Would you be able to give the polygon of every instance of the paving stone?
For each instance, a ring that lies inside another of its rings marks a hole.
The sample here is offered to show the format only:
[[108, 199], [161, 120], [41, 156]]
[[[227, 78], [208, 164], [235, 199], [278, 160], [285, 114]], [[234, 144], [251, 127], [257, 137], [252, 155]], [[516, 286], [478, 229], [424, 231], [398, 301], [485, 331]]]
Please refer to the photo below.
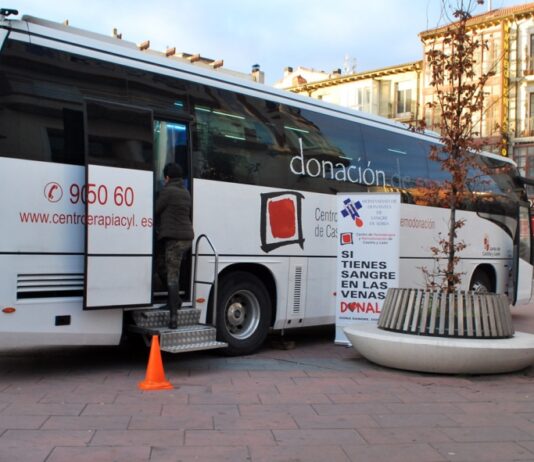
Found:
[[412, 462], [416, 461], [433, 462], [442, 462], [449, 459], [444, 458], [440, 453], [428, 444], [384, 444], [382, 445], [358, 445], [354, 446], [348, 445], [343, 445], [343, 448], [353, 462]]
[[251, 415], [265, 415], [273, 413], [276, 414], [282, 414], [292, 416], [314, 416], [318, 414], [313, 407], [317, 405], [303, 404], [278, 403], [276, 404], [241, 404], [238, 406], [240, 415], [244, 416]]
[[278, 444], [283, 445], [295, 445], [299, 446], [310, 445], [316, 445], [333, 444], [335, 445], [360, 443], [365, 444], [365, 440], [354, 430], [344, 429], [301, 429], [297, 430], [273, 430], [274, 437]]
[[358, 431], [365, 440], [370, 444], [387, 444], [410, 443], [434, 443], [447, 442], [452, 440], [440, 428], [432, 427], [431, 428], [423, 427], [380, 428], [374, 427], [372, 428], [358, 427]]
[[0, 436], [0, 441], [20, 442], [22, 444], [26, 443], [48, 445], [51, 447], [58, 445], [66, 445], [71, 446], [86, 445], [93, 437], [95, 432], [92, 430], [8, 430]]
[[447, 403], [464, 402], [469, 402], [468, 398], [462, 395], [460, 391], [456, 391], [448, 389], [446, 390], [437, 390], [433, 387], [432, 389], [426, 389], [414, 391], [400, 390], [402, 391], [393, 391], [394, 395], [400, 399], [404, 403], [438, 403], [443, 402]]
[[40, 444], [28, 442], [29, 443], [22, 443], [19, 441], [4, 441], [0, 439], [0, 461], [11, 462], [44, 462], [53, 450], [53, 446], [46, 444]]
[[255, 379], [251, 378], [234, 380], [228, 383], [216, 383], [211, 386], [211, 391], [214, 393], [245, 392], [249, 392], [253, 391], [257, 393], [263, 393], [268, 392], [275, 393], [279, 391], [278, 387], [282, 384], [295, 384], [291, 379], [284, 379], [278, 380], [269, 378], [259, 378]]
[[523, 447], [523, 444], [518, 444], [506, 442], [482, 442], [459, 443], [438, 443], [432, 444], [432, 447], [440, 453], [442, 457], [449, 461], [478, 462], [482, 461], [486, 462], [493, 461], [498, 462], [509, 461], [534, 460], [534, 453]]
[[157, 415], [161, 415], [162, 409], [162, 405], [159, 403], [142, 403], [118, 404], [95, 404], [91, 403], [86, 405], [83, 410], [82, 415], [136, 415], [140, 414]]
[[430, 403], [427, 402], [423, 403], [385, 403], [385, 407], [389, 410], [390, 413], [397, 414], [442, 414], [459, 413], [460, 409], [455, 404], [449, 403]]
[[260, 401], [257, 393], [253, 392], [244, 392], [242, 393], [236, 392], [234, 393], [210, 393], [196, 394], [189, 396], [189, 402], [192, 404], [247, 404], [260, 403]]
[[113, 403], [117, 397], [117, 393], [110, 390], [107, 392], [90, 392], [86, 393], [72, 392], [65, 393], [61, 391], [53, 391], [45, 394], [38, 402], [42, 404], [51, 404], [55, 403], [62, 404], [83, 403], [81, 404], [94, 403]]
[[341, 394], [346, 393], [347, 389], [353, 389], [357, 388], [356, 384], [352, 381], [348, 379], [324, 378], [308, 378], [296, 377], [290, 383], [285, 382], [277, 385], [278, 391], [281, 393], [292, 393], [296, 392], [315, 393]]
[[1, 415], [31, 415], [35, 416], [46, 415], [44, 416], [53, 415], [79, 415], [84, 407], [84, 404], [77, 404], [73, 403], [69, 404], [55, 403], [46, 404], [36, 403], [21, 403], [18, 402], [11, 404], [1, 411]]
[[45, 422], [41, 428], [44, 430], [98, 430], [114, 430], [127, 429], [131, 418], [130, 416], [122, 415], [112, 416], [103, 415], [99, 416], [84, 415], [80, 416], [52, 416]]
[[393, 402], [401, 402], [400, 398], [394, 394], [390, 393], [382, 392], [370, 392], [359, 391], [351, 393], [333, 394], [329, 395], [329, 397], [334, 403], [347, 404], [351, 403], [374, 402], [384, 403]]
[[160, 429], [156, 430], [98, 430], [89, 444], [92, 446], [180, 446], [184, 444], [184, 431], [176, 430], [163, 430]]
[[147, 462], [150, 458], [151, 448], [148, 446], [138, 446], [118, 447], [115, 446], [111, 447], [81, 447], [77, 448], [71, 447], [55, 447], [46, 462], [111, 462]]
[[489, 426], [514, 426], [530, 432], [534, 429], [534, 424], [527, 419], [528, 414], [491, 414], [487, 413], [477, 414], [452, 414], [450, 413], [446, 415], [455, 422], [458, 428], [466, 426], [468, 427]]
[[499, 441], [504, 442], [508, 441], [512, 442], [523, 441], [527, 441], [532, 439], [533, 436], [523, 431], [518, 428], [498, 426], [480, 427], [464, 427], [466, 426], [458, 428], [443, 428], [440, 430], [454, 441], [461, 442], [492, 442]]
[[[161, 416], [143, 415], [132, 416], [127, 429], [160, 430], [158, 429], [169, 430], [214, 429], [213, 417], [203, 413], [195, 413], [191, 412], [177, 415], [165, 415]], [[232, 417], [225, 416], [221, 419], [227, 419]]]
[[332, 415], [332, 416], [339, 415], [369, 414], [385, 414], [391, 411], [384, 405], [378, 402], [357, 402], [359, 403], [341, 404], [313, 404], [312, 406], [316, 413], [323, 416]]
[[307, 393], [295, 391], [290, 393], [260, 393], [259, 396], [262, 404], [292, 404], [296, 403], [305, 404], [332, 403], [328, 396], [322, 393]]
[[530, 402], [515, 401], [493, 402], [481, 402], [459, 403], [454, 404], [463, 412], [467, 414], [493, 414], [534, 413], [534, 399]]
[[239, 410], [237, 404], [191, 404], [187, 405], [165, 404], [162, 407], [161, 416], [189, 416], [200, 417], [229, 416], [239, 416]]
[[270, 430], [187, 430], [185, 436], [185, 442], [186, 446], [239, 446], [262, 445], [270, 445], [274, 444], [273, 436]]
[[265, 371], [250, 371], [249, 373], [251, 378], [269, 378], [274, 380], [279, 379], [284, 379], [298, 377], [308, 377], [307, 373], [304, 370], [295, 368], [296, 369], [285, 371], [273, 371], [269, 370]]
[[40, 428], [43, 424], [49, 417], [45, 415], [36, 416], [32, 415], [4, 415], [0, 414], [0, 429], [4, 430], [9, 429], [36, 429]]
[[365, 414], [352, 414], [347, 413], [344, 415], [321, 415], [300, 417], [300, 416], [295, 417], [298, 427], [302, 429], [350, 429], [360, 427], [377, 427], [378, 425], [376, 421], [371, 417]]
[[[113, 403], [116, 404], [123, 404], [127, 405], [143, 403], [160, 404], [187, 404], [189, 393], [188, 393], [177, 388], [177, 389], [170, 390], [138, 392], [134, 391], [124, 392], [119, 393]], [[206, 387], [192, 387], [193, 393], [202, 391], [202, 393], [206, 393]]]
[[160, 447], [154, 447], [151, 453], [150, 462], [241, 462], [251, 462], [248, 448], [243, 446], [230, 446], [216, 447], [210, 446], [206, 447], [196, 446], [185, 446], [176, 448]]
[[5, 391], [0, 393], [0, 410], [5, 409], [9, 404], [16, 403], [30, 404], [31, 403], [39, 403], [41, 399], [45, 396], [47, 392], [42, 391], [35, 393], [16, 393]]
[[431, 427], [449, 427], [454, 426], [454, 421], [445, 415], [441, 414], [386, 414], [382, 415], [373, 415], [373, 417], [381, 427], [424, 427], [422, 426]]
[[[298, 428], [294, 418], [282, 413], [266, 413], [268, 414], [242, 416], [238, 417], [218, 416], [214, 416], [214, 428], [218, 430], [236, 430], [240, 429], [247, 430], [270, 429], [294, 429]], [[307, 416], [303, 419], [308, 419], [311, 417]]]
[[301, 445], [299, 446], [285, 446], [252, 446], [250, 449], [252, 462], [295, 462], [299, 461], [306, 462], [351, 462], [344, 450], [339, 446], [332, 445], [316, 446]]

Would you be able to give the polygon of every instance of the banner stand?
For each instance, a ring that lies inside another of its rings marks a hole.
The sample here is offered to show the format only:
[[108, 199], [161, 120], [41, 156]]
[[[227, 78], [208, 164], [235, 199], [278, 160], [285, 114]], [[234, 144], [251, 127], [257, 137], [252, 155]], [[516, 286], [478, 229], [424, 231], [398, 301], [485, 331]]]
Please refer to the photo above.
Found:
[[342, 329], [348, 325], [361, 322], [377, 322], [388, 287], [398, 287], [399, 279], [400, 236], [400, 195], [396, 193], [339, 193], [337, 197], [338, 217], [338, 235], [336, 309], [336, 332], [335, 343], [350, 346], [349, 342]]

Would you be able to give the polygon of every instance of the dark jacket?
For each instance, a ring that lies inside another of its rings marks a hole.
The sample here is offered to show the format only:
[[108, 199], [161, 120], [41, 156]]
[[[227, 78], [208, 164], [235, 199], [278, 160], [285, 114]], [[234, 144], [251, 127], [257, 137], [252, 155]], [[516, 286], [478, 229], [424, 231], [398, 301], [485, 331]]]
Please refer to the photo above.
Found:
[[157, 236], [158, 240], [164, 239], [191, 240], [195, 237], [190, 217], [192, 203], [190, 194], [183, 186], [183, 182], [181, 178], [176, 178], [170, 180], [164, 187], [160, 193], [156, 201], [155, 213], [158, 226], [158, 231]]

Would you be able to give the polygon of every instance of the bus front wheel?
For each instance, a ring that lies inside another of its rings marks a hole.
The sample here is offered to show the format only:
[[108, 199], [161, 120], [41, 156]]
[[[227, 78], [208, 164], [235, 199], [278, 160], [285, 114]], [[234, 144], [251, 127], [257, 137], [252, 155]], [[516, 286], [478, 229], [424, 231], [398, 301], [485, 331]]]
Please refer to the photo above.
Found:
[[479, 270], [476, 271], [471, 280], [470, 287], [470, 291], [480, 294], [485, 294], [493, 292], [490, 277], [484, 272]]
[[271, 321], [271, 302], [269, 294], [261, 280], [252, 274], [244, 272], [236, 272], [227, 275], [221, 280], [217, 303], [217, 331], [219, 340], [228, 343], [228, 347], [221, 352], [230, 356], [250, 354], [259, 348], [267, 336]]

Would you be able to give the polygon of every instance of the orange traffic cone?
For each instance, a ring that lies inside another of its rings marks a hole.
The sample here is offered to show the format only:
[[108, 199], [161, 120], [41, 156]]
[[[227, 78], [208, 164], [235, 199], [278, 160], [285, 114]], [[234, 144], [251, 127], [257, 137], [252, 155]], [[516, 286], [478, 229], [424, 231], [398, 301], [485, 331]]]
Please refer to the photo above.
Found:
[[166, 380], [164, 372], [159, 344], [159, 339], [157, 335], [153, 335], [149, 358], [145, 380], [138, 383], [138, 387], [142, 390], [147, 391], [156, 390], [173, 389], [172, 384]]

